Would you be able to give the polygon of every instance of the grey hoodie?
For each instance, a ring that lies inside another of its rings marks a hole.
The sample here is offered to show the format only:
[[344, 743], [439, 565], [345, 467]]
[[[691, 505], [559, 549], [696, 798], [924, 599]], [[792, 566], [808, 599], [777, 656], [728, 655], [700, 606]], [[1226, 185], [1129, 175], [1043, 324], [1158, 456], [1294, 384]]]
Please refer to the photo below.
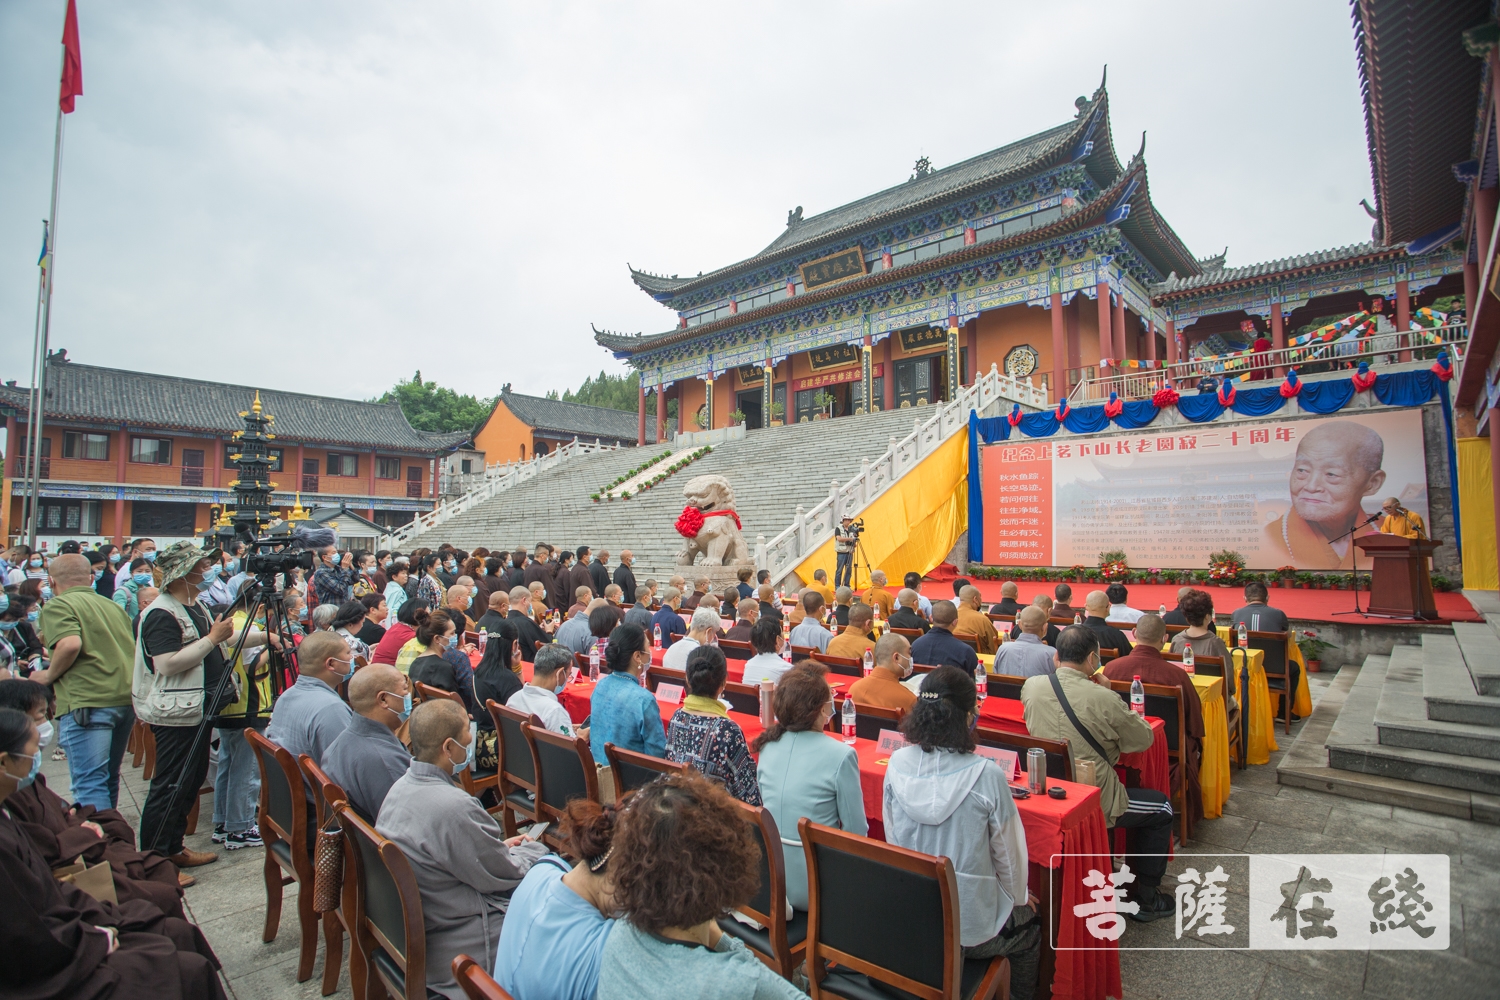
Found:
[[1004, 777], [993, 760], [973, 754], [943, 750], [928, 752], [913, 744], [891, 755], [882, 798], [886, 841], [908, 849], [949, 858], [954, 865], [959, 895], [961, 944], [968, 948], [994, 938], [1006, 923], [1015, 904], [1027, 900], [1028, 855], [1024, 830]]

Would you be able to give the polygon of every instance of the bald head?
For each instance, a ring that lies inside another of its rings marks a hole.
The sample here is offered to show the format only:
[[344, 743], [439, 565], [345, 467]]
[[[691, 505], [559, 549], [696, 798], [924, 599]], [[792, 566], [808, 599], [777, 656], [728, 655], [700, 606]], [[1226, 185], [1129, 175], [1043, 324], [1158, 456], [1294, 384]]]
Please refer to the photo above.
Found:
[[462, 705], [445, 698], [425, 702], [414, 710], [411, 716], [409, 729], [412, 753], [417, 760], [442, 767], [449, 762], [443, 759], [443, 747], [449, 739], [464, 744], [464, 737], [468, 735], [469, 723], [467, 713]]
[[[1006, 582], [1002, 584], [1001, 590], [1002, 598], [1013, 600], [1017, 599], [1019, 594], [1018, 585], [1014, 582]], [[963, 597], [961, 592], [960, 597]]]
[[1299, 442], [1289, 481], [1293, 511], [1311, 524], [1321, 525], [1324, 535], [1340, 534], [1362, 511], [1362, 498], [1377, 493], [1385, 483], [1386, 475], [1382, 468], [1384, 445], [1380, 435], [1371, 428], [1351, 420], [1337, 420], [1313, 427]]
[[1041, 637], [1046, 634], [1048, 619], [1046, 611], [1035, 605], [1030, 605], [1022, 609], [1017, 615], [1016, 621], [1022, 632]]
[[[962, 604], [974, 609], [979, 608], [982, 600], [982, 595], [978, 588], [971, 585], [963, 587], [958, 594], [959, 600]], [[1007, 584], [1012, 589], [1006, 596], [1012, 598], [1016, 595], [1015, 584]]]
[[1159, 649], [1165, 640], [1166, 626], [1162, 618], [1155, 614], [1149, 613], [1144, 615], [1135, 623], [1134, 634], [1137, 643]]
[[1190, 586], [1182, 586], [1177, 592], [1177, 599], [1179, 604], [1194, 588]]
[[509, 597], [504, 591], [495, 591], [490, 594], [488, 600], [488, 606], [490, 610], [503, 612], [508, 610], [509, 602]]
[[297, 648], [297, 659], [299, 672], [311, 675], [331, 685], [335, 682], [330, 676], [329, 660], [339, 660], [334, 672], [341, 674], [348, 671], [347, 663], [353, 659], [343, 638], [333, 631], [321, 630], [308, 634]]
[[940, 600], [932, 602], [932, 623], [949, 629], [957, 621], [957, 609], [953, 602]]
[[348, 690], [349, 705], [357, 714], [382, 722], [386, 721], [386, 713], [381, 707], [380, 693], [387, 692], [395, 695], [395, 699], [385, 699], [399, 706], [407, 689], [407, 679], [391, 664], [372, 664], [356, 671], [349, 683]]
[[914, 611], [918, 609], [920, 602], [920, 596], [918, 592], [909, 588], [904, 588], [897, 594], [897, 600], [900, 605]]
[[891, 669], [899, 676], [903, 676], [905, 672], [903, 667], [911, 665], [905, 662], [899, 667], [894, 664], [894, 659], [898, 654], [904, 658], [910, 659], [910, 644], [906, 638], [894, 632], [887, 632], [877, 640], [874, 651], [875, 665]]
[[1085, 607], [1089, 615], [1095, 617], [1107, 618], [1110, 606], [1109, 599], [1103, 591], [1093, 591], [1087, 594]]
[[872, 586], [879, 587], [885, 586], [888, 581], [887, 576], [884, 571], [876, 569], [871, 574], [871, 578]]
[[87, 558], [80, 554], [71, 553], [54, 557], [50, 562], [49, 572], [58, 590], [91, 584], [92, 580], [92, 571]]
[[1033, 605], [1041, 609], [1045, 612], [1050, 612], [1054, 606], [1053, 599], [1045, 594], [1039, 594], [1033, 600]]
[[847, 614], [848, 624], [851, 629], [862, 632], [867, 629], [873, 618], [873, 606], [860, 603], [852, 606]]

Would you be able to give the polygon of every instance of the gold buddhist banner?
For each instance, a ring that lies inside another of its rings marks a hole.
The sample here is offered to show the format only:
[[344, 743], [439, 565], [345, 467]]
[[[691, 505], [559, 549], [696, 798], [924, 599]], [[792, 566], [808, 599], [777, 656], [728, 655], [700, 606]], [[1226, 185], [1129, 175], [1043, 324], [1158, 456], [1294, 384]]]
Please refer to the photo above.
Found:
[[866, 272], [866, 267], [861, 246], [855, 246], [839, 253], [810, 262], [801, 266], [800, 272], [803, 285], [808, 290], [856, 277], [863, 276]]

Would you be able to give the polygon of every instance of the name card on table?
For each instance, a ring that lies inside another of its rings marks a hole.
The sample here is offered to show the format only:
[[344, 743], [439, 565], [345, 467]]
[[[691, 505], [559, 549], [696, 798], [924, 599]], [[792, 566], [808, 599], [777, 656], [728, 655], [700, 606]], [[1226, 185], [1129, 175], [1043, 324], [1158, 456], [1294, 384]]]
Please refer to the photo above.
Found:
[[673, 705], [682, 703], [684, 695], [684, 686], [675, 684], [662, 683], [656, 688], [655, 696], [658, 701]]
[[976, 754], [987, 757], [995, 761], [1008, 781], [1018, 781], [1020, 776], [1019, 755], [1017, 751], [983, 745], [978, 745], [975, 750]]
[[878, 749], [883, 752], [891, 753], [908, 745], [903, 735], [897, 731], [882, 729], [879, 734], [878, 743]]

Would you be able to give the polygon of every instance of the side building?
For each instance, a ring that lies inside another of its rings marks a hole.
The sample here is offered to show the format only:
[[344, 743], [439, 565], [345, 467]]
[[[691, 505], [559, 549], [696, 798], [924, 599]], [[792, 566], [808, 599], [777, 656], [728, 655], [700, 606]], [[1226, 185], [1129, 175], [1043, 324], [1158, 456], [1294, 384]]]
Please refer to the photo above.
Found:
[[[412, 429], [397, 404], [379, 404], [100, 367], [71, 362], [61, 350], [49, 356], [40, 462], [38, 541], [54, 545], [65, 539], [122, 541], [148, 535], [160, 543], [197, 536], [209, 527], [211, 506], [228, 504], [236, 471], [233, 433], [244, 425], [238, 414], [249, 408], [258, 390], [264, 410], [275, 417], [274, 502], [281, 507], [343, 507], [387, 528], [403, 524], [436, 504], [437, 464], [469, 435], [429, 433]], [[29, 389], [11, 381], [0, 387], [0, 413], [6, 430], [0, 527], [7, 539], [19, 537], [25, 527]]]
[[[528, 460], [551, 452], [576, 438], [582, 443], [633, 447], [639, 442], [637, 413], [516, 393], [505, 383], [490, 415], [475, 430], [471, 439], [473, 450], [482, 453], [486, 465], [492, 465]], [[659, 439], [655, 427], [648, 427], [642, 443], [654, 443]]]

